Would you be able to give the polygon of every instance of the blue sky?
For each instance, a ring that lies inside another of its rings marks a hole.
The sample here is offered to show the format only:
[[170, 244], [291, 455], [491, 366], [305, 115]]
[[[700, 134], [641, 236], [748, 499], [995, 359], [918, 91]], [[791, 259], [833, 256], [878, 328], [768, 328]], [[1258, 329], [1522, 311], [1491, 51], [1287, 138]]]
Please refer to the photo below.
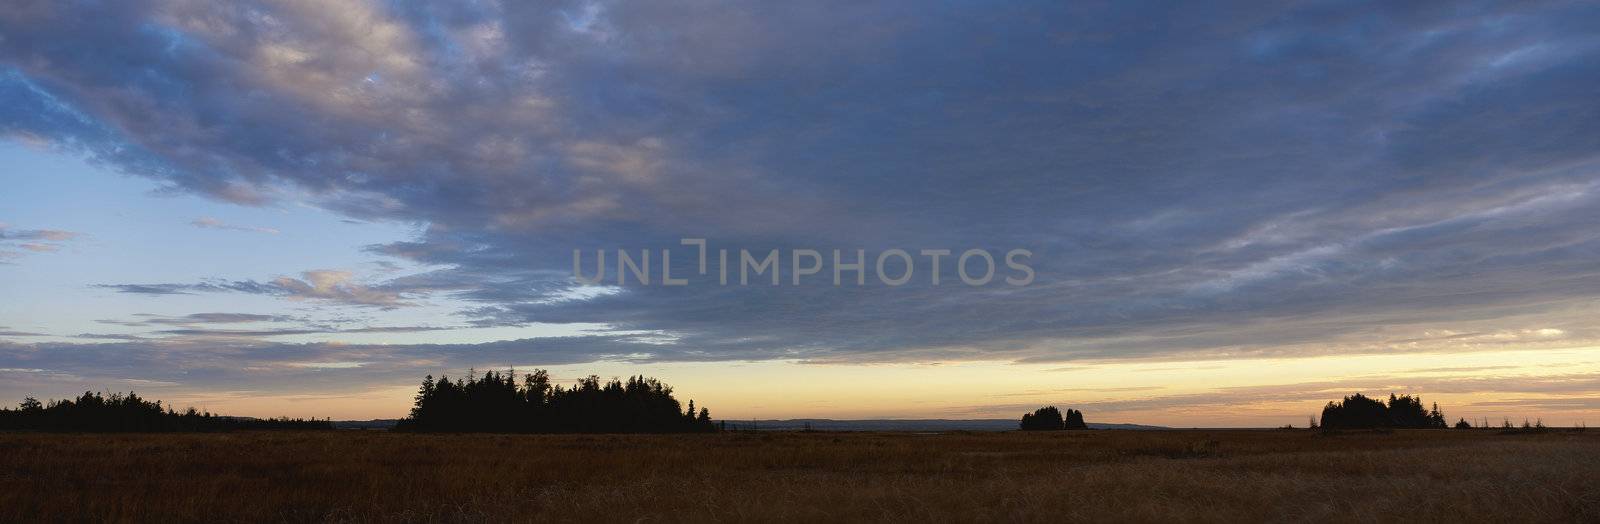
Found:
[[[80, 234], [54, 252], [33, 254], [12, 261], [4, 276], [7, 286], [29, 300], [7, 303], [6, 318], [12, 329], [59, 334], [97, 333], [109, 327], [95, 321], [126, 316], [129, 312], [175, 315], [220, 308], [232, 311], [278, 311], [284, 307], [279, 300], [209, 295], [185, 295], [158, 302], [93, 286], [103, 283], [183, 280], [278, 274], [285, 267], [311, 262], [318, 267], [370, 267], [371, 258], [360, 252], [360, 245], [406, 238], [409, 230], [405, 224], [347, 223], [326, 211], [300, 206], [269, 208], [235, 206], [179, 193], [164, 193], [157, 182], [115, 173], [77, 158], [9, 143], [0, 152], [5, 161], [7, 186], [17, 188], [0, 197], [12, 228], [40, 224]], [[241, 229], [196, 226], [196, 221]]]
[[[983, 389], [1035, 391], [1025, 402], [1092, 403], [1117, 416], [1184, 422], [1211, 416], [1196, 400], [1235, 387], [1287, 395], [1237, 423], [1296, 421], [1323, 401], [1363, 387], [1441, 395], [1476, 415], [1538, 413], [1575, 421], [1599, 411], [1600, 369], [1584, 356], [1600, 336], [1592, 321], [1600, 302], [1600, 157], [1598, 9], [1584, 2], [1473, 3], [1439, 6], [1325, 2], [1270, 6], [1202, 2], [1167, 8], [1127, 3], [648, 3], [246, 2], [223, 5], [173, 0], [67, 4], [25, 1], [0, 16], [0, 287], [1, 396], [149, 385], [168, 396], [252, 410], [306, 410], [311, 403], [227, 404], [242, 398], [368, 399], [328, 413], [381, 416], [403, 411], [406, 388], [423, 374], [517, 365], [676, 375], [742, 414], [819, 414], [757, 400], [726, 385], [740, 372], [799, 392], [818, 380], [879, 370], [903, 384], [969, 366]], [[940, 270], [946, 284], [860, 285], [722, 286], [703, 276], [682, 287], [586, 285], [571, 278], [572, 250], [672, 250], [675, 276], [696, 272], [683, 238], [707, 238], [713, 249], [861, 251], [944, 249], [1029, 250], [1036, 279], [1026, 286], [958, 286], [951, 259]], [[934, 406], [916, 395], [891, 403], [834, 393], [825, 404], [853, 414], [1006, 415], [1017, 407], [994, 399]], [[1268, 377], [1260, 367], [1352, 361], [1335, 376]], [[1035, 385], [1090, 380], [1091, 367], [1122, 379], [1091, 392]], [[1176, 377], [1136, 371], [1166, 363], [1233, 372]], [[1408, 355], [1440, 365], [1414, 366], [1384, 359]]]

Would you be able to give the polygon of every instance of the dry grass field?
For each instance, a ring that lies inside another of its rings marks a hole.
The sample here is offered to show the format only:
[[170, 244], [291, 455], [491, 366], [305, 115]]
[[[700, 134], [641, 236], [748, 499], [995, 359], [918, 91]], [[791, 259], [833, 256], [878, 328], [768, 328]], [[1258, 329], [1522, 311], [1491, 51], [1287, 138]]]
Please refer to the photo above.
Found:
[[0, 434], [0, 521], [26, 521], [607, 521], [1241, 521], [1600, 521], [1600, 432], [1503, 435], [1493, 431], [1407, 431], [1324, 436], [1305, 431], [1196, 431], [1006, 433], [739, 433], [657, 436], [425, 435], [354, 431], [154, 435]]

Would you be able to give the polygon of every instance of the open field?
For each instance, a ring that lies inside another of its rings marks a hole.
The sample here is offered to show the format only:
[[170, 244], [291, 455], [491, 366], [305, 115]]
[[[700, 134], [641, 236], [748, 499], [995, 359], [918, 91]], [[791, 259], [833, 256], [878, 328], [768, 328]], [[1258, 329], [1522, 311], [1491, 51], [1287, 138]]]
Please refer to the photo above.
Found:
[[482, 520], [721, 521], [913, 520], [926, 521], [1188, 520], [1441, 521], [1449, 520], [1598, 521], [1600, 511], [1600, 432], [1503, 435], [1493, 431], [1407, 431], [1323, 436], [1307, 431], [1227, 431], [1223, 430], [1002, 433], [733, 433], [702, 435], [424, 435], [358, 431], [116, 435], [0, 433], [0, 521], [478, 521]]

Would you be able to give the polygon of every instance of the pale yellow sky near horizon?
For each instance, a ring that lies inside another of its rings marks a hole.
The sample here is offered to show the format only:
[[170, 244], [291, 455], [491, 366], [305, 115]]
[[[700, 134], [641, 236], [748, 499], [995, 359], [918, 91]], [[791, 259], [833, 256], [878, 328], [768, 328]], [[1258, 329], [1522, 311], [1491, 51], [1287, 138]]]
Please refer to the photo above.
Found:
[[[674, 387], [679, 400], [711, 408], [714, 418], [733, 420], [807, 418], [1013, 418], [1040, 405], [1081, 408], [1090, 422], [1131, 423], [1180, 427], [1263, 427], [1290, 424], [1302, 427], [1327, 402], [1351, 393], [1385, 396], [1392, 392], [1421, 395], [1426, 403], [1437, 402], [1449, 420], [1543, 420], [1546, 425], [1567, 426], [1600, 420], [1600, 399], [1586, 397], [1600, 378], [1600, 347], [1444, 353], [1378, 354], [1290, 358], [1030, 364], [999, 362], [957, 362], [934, 364], [816, 364], [787, 361], [635, 364], [611, 362], [547, 367], [562, 382], [593, 373], [605, 377], [638, 374], [656, 376]], [[261, 395], [245, 392], [193, 395], [176, 394], [163, 397], [170, 402], [233, 415], [309, 417], [343, 419], [399, 418], [405, 415], [417, 385], [407, 384], [336, 395]]]

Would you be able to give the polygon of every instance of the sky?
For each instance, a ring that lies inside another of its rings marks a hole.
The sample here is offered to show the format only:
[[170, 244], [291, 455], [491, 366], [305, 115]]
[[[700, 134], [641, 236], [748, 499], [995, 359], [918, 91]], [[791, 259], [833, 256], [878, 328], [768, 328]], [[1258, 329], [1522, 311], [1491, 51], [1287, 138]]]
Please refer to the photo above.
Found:
[[[1089, 421], [1200, 426], [1302, 425], [1327, 402], [1351, 393], [1420, 395], [1453, 419], [1539, 419], [1556, 426], [1600, 421], [1600, 45], [1600, 5], [1586, 2], [1290, 2], [1271, 6], [1217, 2], [696, 2], [20, 1], [0, 11], [0, 402], [119, 390], [229, 414], [357, 419], [403, 417], [422, 376], [543, 367], [555, 377], [654, 375], [721, 418], [1012, 418], [1047, 403], [1084, 410]], [[758, 260], [776, 249], [775, 270], [739, 281], [742, 251]], [[641, 264], [653, 281], [620, 264], [620, 251]], [[602, 252], [606, 278], [589, 282]]]

